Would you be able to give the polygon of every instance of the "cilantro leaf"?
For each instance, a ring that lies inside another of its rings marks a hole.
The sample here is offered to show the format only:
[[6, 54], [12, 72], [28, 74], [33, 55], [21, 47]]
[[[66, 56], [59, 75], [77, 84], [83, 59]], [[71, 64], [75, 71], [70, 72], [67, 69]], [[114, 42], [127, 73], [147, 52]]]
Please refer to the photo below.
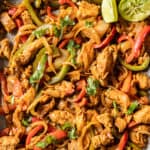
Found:
[[56, 139], [55, 138], [51, 136], [47, 136], [44, 140], [45, 141], [41, 141], [36, 144], [36, 146], [43, 149], [47, 147], [49, 145], [53, 143], [55, 143]]
[[54, 34], [56, 37], [60, 37], [61, 31], [56, 25], [53, 25], [53, 30]]
[[77, 51], [75, 50], [77, 49], [81, 46], [77, 44], [75, 44], [74, 40], [70, 40], [68, 43], [67, 48], [68, 51], [71, 55], [71, 62], [72, 64], [76, 64], [76, 60], [75, 59]]
[[72, 127], [71, 123], [67, 122], [61, 127], [62, 130], [66, 130], [67, 129], [72, 128]]
[[87, 21], [85, 21], [85, 26], [89, 28], [93, 26], [93, 22]]
[[46, 34], [47, 29], [40, 29], [42, 30], [38, 30], [34, 32], [34, 35], [38, 38], [39, 38]]
[[71, 20], [69, 16], [65, 16], [62, 20], [61, 18], [60, 21], [61, 27], [64, 27], [70, 25], [72, 26], [76, 24], [75, 23], [73, 20]]
[[72, 128], [69, 132], [68, 130], [68, 137], [71, 139], [76, 139], [77, 137], [76, 128]]
[[97, 89], [99, 86], [99, 81], [90, 77], [89, 77], [87, 81], [88, 83], [86, 90], [88, 95], [92, 95], [93, 96], [97, 93]]
[[64, 28], [64, 27], [68, 26], [72, 26], [76, 24], [75, 23], [73, 20], [71, 20], [69, 16], [65, 16], [65, 17], [60, 19], [60, 25], [61, 29], [60, 30], [60, 34], [59, 38], [61, 41], [63, 34], [64, 30], [63, 32]]
[[71, 123], [67, 122], [60, 128], [63, 130], [67, 131], [68, 133], [68, 137], [71, 139], [76, 139], [77, 137], [76, 128], [71, 125]]
[[26, 127], [29, 126], [29, 123], [27, 119], [22, 119], [21, 124], [22, 122], [22, 125]]
[[41, 141], [37, 143], [36, 146], [40, 148], [46, 148], [48, 145], [43, 141]]
[[49, 29], [53, 27], [52, 26], [51, 24], [45, 24], [41, 26], [32, 32], [32, 34], [36, 36], [36, 38], [39, 38], [46, 34]]

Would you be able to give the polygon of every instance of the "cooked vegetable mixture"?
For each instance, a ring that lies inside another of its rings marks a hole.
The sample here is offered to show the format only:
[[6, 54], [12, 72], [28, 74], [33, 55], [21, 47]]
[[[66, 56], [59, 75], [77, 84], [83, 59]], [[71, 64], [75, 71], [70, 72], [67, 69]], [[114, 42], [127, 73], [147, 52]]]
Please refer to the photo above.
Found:
[[[0, 127], [0, 150], [100, 150], [141, 150], [147, 146], [150, 133], [150, 101], [149, 97], [150, 83], [150, 78], [147, 73], [150, 63], [150, 0], [46, 0], [23, 0], [18, 4], [14, 4], [4, 0], [0, 4], [0, 61], [7, 60], [7, 65], [0, 70], [0, 84], [1, 88], [0, 115], [4, 117], [6, 121], [5, 128]], [[8, 39], [8, 35], [13, 37]]]

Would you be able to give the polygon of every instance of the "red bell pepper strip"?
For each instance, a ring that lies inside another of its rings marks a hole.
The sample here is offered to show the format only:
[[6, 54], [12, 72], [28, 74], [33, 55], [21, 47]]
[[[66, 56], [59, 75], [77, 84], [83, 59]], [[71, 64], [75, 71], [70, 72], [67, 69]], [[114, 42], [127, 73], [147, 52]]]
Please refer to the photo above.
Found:
[[56, 128], [53, 126], [49, 124], [48, 127], [48, 131], [49, 133], [52, 132], [56, 131]]
[[[119, 37], [118, 42], [119, 43], [125, 40], [130, 40], [128, 41], [132, 44], [131, 45], [132, 50], [134, 45], [134, 40], [129, 36], [127, 35], [123, 35]], [[134, 59], [134, 55], [132, 51], [131, 53], [128, 57], [127, 55], [126, 62], [129, 63]]]
[[138, 58], [140, 54], [141, 49], [146, 36], [150, 33], [150, 25], [147, 25], [142, 29], [137, 37], [137, 39], [136, 39], [134, 44], [133, 49], [127, 60], [128, 64], [129, 63], [135, 58]]
[[77, 90], [80, 90], [84, 87], [86, 87], [86, 83], [85, 80], [82, 80], [78, 81], [76, 85], [77, 85]]
[[86, 84], [85, 80], [80, 80], [77, 84], [77, 90], [81, 90], [79, 94], [73, 101], [74, 102], [79, 102], [86, 94]]
[[33, 123], [41, 120], [39, 119], [41, 118], [34, 117], [32, 117], [31, 122]]
[[136, 121], [132, 121], [128, 124], [128, 128], [132, 128], [139, 124], [140, 123], [134, 122]]
[[74, 40], [77, 44], [81, 44], [82, 42], [82, 41], [81, 37], [75, 37]]
[[65, 47], [69, 41], [69, 39], [65, 39], [59, 44], [58, 48], [61, 49]]
[[81, 101], [78, 103], [76, 104], [81, 107], [82, 107], [86, 105], [88, 101], [87, 102], [87, 98], [83, 97]]
[[86, 92], [85, 88], [82, 88], [81, 92], [79, 94], [73, 101], [74, 102], [78, 102], [85, 96]]
[[109, 44], [114, 37], [116, 33], [116, 28], [117, 27], [113, 26], [111, 31], [109, 35], [99, 44], [96, 44], [95, 43], [94, 48], [103, 48]]
[[34, 136], [44, 127], [40, 125], [36, 127], [29, 132], [27, 137], [26, 140], [26, 145], [29, 145], [33, 136]]
[[[53, 126], [49, 124], [48, 127], [48, 132], [52, 132], [56, 130], [57, 129]], [[31, 122], [33, 123], [41, 120], [41, 119], [36, 117], [32, 117]]]
[[123, 135], [120, 140], [120, 141], [116, 150], [124, 150], [127, 142], [128, 140], [128, 132], [126, 130]]
[[55, 19], [57, 18], [52, 14], [51, 9], [51, 7], [49, 5], [46, 10], [47, 12], [47, 14], [50, 18]]
[[[15, 21], [18, 28], [19, 29], [23, 24], [22, 20], [18, 18], [16, 18]], [[20, 38], [22, 43], [25, 43], [27, 39], [27, 36], [26, 35], [22, 35], [24, 36], [20, 36], [22, 37]]]
[[118, 43], [119, 43], [125, 40], [129, 40], [129, 41], [133, 47], [134, 43], [134, 40], [129, 36], [127, 35], [123, 35], [118, 38]]
[[133, 49], [135, 56], [134, 54], [135, 58], [138, 58], [140, 54], [141, 49], [146, 36], [150, 33], [150, 25], [148, 25], [144, 27], [141, 31], [137, 37], [137, 40], [136, 38], [135, 43]]
[[21, 40], [23, 44], [24, 43], [26, 42], [28, 37], [26, 35], [22, 35], [24, 36], [21, 36]]
[[18, 18], [16, 18], [15, 21], [18, 28], [20, 28], [23, 24], [22, 20]]
[[69, 5], [72, 7], [76, 7], [76, 5], [70, 0], [60, 0], [58, 1], [60, 5], [68, 4]]
[[67, 137], [67, 132], [63, 130], [57, 129], [59, 130], [54, 131], [48, 134], [50, 135], [57, 139], [58, 140], [60, 140]]

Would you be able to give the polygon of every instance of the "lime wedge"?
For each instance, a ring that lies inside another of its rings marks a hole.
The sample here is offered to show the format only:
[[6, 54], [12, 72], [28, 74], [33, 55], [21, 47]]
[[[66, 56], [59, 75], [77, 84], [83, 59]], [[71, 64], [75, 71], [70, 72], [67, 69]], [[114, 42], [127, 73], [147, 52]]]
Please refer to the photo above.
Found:
[[102, 3], [102, 16], [105, 22], [110, 23], [118, 21], [118, 14], [116, 0], [103, 0]]
[[129, 21], [138, 22], [136, 21], [141, 21], [149, 17], [150, 15], [150, 0], [121, 0], [119, 4], [119, 11], [120, 15], [126, 20]]

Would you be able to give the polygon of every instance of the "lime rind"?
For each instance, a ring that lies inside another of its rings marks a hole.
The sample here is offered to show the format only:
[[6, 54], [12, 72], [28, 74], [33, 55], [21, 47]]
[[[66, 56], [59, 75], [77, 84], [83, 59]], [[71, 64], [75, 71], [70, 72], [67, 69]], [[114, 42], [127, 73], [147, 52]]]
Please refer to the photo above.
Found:
[[102, 3], [102, 15], [105, 22], [110, 23], [117, 22], [118, 20], [118, 12], [117, 7], [116, 0], [103, 0]]

